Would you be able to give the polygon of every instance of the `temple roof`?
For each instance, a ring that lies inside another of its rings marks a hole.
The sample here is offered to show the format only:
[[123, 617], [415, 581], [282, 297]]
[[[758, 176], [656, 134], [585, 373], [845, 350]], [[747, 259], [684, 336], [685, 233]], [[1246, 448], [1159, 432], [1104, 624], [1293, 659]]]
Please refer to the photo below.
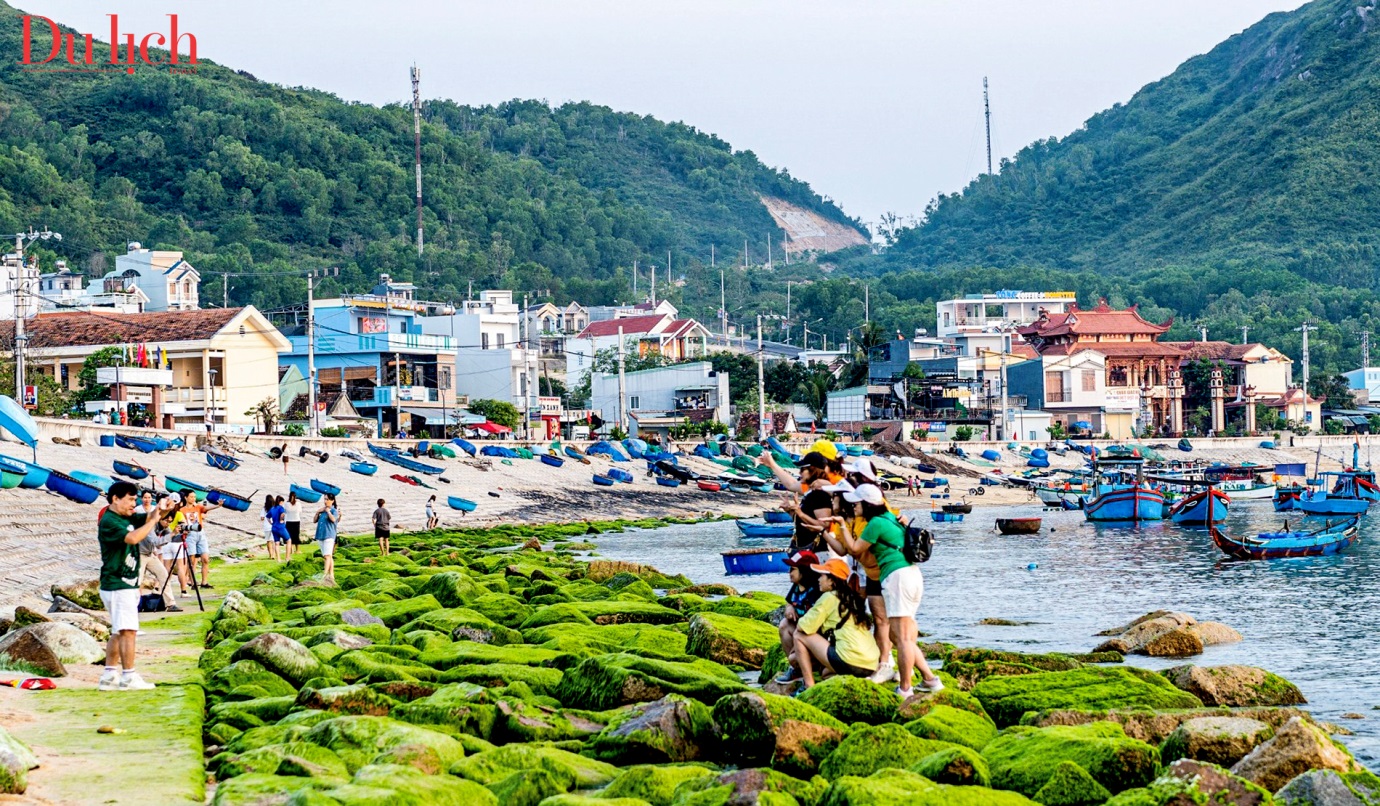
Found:
[[1031, 324], [1017, 330], [1021, 335], [1030, 338], [1048, 339], [1065, 335], [1081, 336], [1092, 335], [1136, 335], [1145, 334], [1157, 336], [1167, 331], [1172, 323], [1172, 318], [1161, 324], [1154, 324], [1140, 316], [1135, 304], [1124, 310], [1113, 310], [1102, 300], [1092, 310], [1082, 310], [1073, 304], [1067, 312], [1051, 314], [1042, 310], [1040, 318]]

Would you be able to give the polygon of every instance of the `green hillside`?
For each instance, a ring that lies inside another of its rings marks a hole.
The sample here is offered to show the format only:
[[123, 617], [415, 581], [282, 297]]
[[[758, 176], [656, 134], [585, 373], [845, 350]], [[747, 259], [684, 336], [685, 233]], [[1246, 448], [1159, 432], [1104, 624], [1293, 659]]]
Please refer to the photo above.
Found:
[[[262, 273], [264, 277], [232, 277], [230, 301], [272, 308], [302, 301], [304, 283], [281, 273], [311, 267], [338, 266], [343, 270], [322, 292], [367, 289], [380, 271], [416, 281], [430, 297], [461, 297], [470, 282], [598, 303], [628, 296], [628, 271], [635, 259], [663, 263], [667, 249], [708, 255], [709, 246], [757, 241], [776, 228], [756, 196], [777, 195], [833, 220], [854, 223], [801, 182], [696, 129], [582, 103], [557, 108], [526, 100], [475, 109], [440, 100], [424, 103], [423, 143], [426, 255], [416, 258], [411, 108], [348, 103], [321, 91], [272, 85], [204, 60], [192, 76], [146, 67], [124, 73], [60, 74], [21, 71], [14, 58], [0, 63], [0, 233], [45, 225], [64, 234], [59, 255], [94, 274], [109, 267], [128, 241], [184, 250], [213, 286], [222, 272]], [[20, 53], [20, 12], [0, 2], [0, 53]]]

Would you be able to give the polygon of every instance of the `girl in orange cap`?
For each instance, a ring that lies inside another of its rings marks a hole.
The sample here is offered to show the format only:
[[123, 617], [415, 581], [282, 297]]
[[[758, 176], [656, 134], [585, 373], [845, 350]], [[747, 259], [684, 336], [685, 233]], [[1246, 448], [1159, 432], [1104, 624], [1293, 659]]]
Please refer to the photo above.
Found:
[[875, 673], [880, 659], [880, 653], [871, 632], [871, 623], [864, 600], [848, 583], [850, 572], [843, 559], [834, 558], [821, 565], [810, 566], [819, 574], [819, 586], [823, 593], [813, 607], [800, 620], [794, 637], [796, 649], [791, 662], [799, 668], [806, 689], [814, 685], [815, 663], [835, 674], [866, 678]]

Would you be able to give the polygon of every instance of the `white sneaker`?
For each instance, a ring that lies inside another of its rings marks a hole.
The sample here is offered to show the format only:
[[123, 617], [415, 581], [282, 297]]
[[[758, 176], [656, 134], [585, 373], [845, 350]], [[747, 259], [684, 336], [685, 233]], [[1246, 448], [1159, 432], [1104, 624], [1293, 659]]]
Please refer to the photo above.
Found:
[[104, 672], [98, 682], [97, 689], [100, 691], [113, 691], [118, 689], [120, 680], [120, 676], [118, 672]]
[[907, 700], [914, 696], [914, 689], [903, 689], [898, 686], [895, 690], [895, 694], [904, 700]]
[[138, 673], [130, 673], [121, 677], [119, 685], [119, 690], [151, 690], [155, 688], [155, 684], [144, 681]]
[[919, 688], [923, 691], [931, 693], [937, 693], [943, 691], [945, 687], [941, 679], [936, 678], [934, 684], [927, 684], [922, 681]]
[[895, 669], [893, 664], [889, 662], [884, 662], [879, 665], [877, 669], [869, 678], [871, 682], [879, 684], [890, 682], [895, 674]]

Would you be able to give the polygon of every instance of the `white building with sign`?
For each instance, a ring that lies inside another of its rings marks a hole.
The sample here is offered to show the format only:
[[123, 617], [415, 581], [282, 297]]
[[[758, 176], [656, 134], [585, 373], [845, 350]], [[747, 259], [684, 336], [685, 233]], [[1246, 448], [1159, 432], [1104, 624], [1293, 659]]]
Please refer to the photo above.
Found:
[[936, 302], [936, 320], [937, 336], [945, 339], [961, 335], [1027, 325], [1037, 320], [1043, 310], [1051, 314], [1066, 312], [1071, 304], [1076, 302], [1075, 292], [1032, 292], [1003, 290], [989, 294], [978, 294]]

